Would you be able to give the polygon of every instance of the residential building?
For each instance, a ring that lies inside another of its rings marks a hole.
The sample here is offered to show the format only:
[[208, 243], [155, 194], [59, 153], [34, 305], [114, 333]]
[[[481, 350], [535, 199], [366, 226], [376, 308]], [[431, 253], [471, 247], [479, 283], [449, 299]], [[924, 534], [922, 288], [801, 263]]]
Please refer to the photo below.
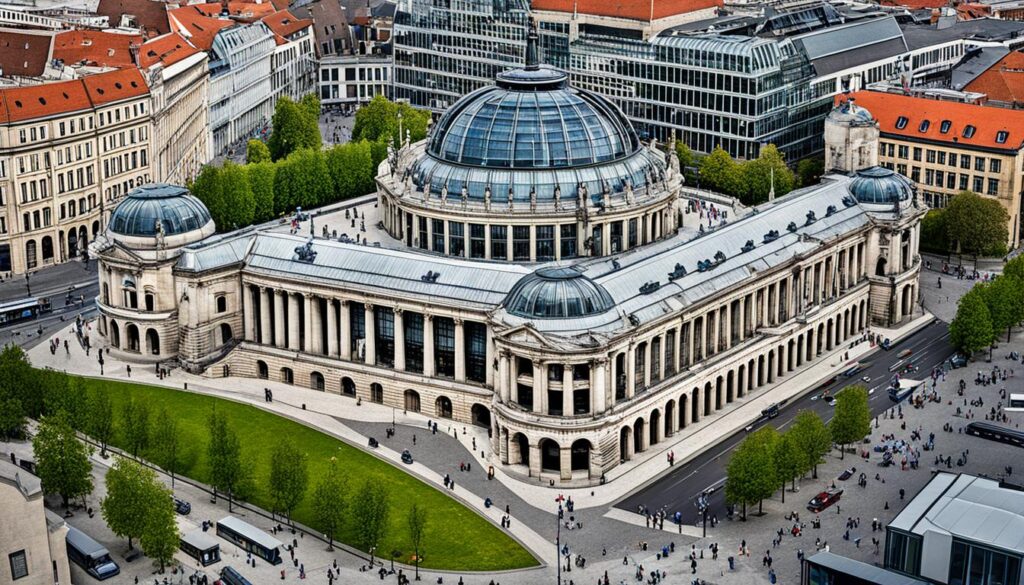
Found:
[[297, 101], [303, 96], [315, 92], [318, 68], [312, 20], [299, 18], [287, 9], [276, 12], [260, 20], [273, 32], [276, 46], [272, 59], [272, 100], [275, 104], [277, 99], [285, 95]]
[[153, 179], [150, 163], [152, 126], [150, 93], [142, 73], [133, 68], [99, 73], [71, 81], [48, 83], [0, 90], [0, 224], [0, 271], [25, 272], [80, 257], [89, 241], [105, 227], [107, 216], [124, 193]]
[[171, 25], [168, 14], [169, 3], [158, 0], [99, 0], [96, 10], [98, 15], [106, 17], [109, 28], [120, 28], [137, 30], [147, 38], [159, 36], [171, 32]]
[[5, 459], [0, 461], [0, 518], [4, 519], [0, 527], [0, 582], [30, 585], [71, 585], [71, 580], [65, 538], [68, 530], [62, 518], [45, 510], [40, 480], [30, 473]]
[[857, 104], [874, 113], [879, 129], [878, 157], [880, 164], [910, 178], [918, 187], [924, 202], [931, 207], [943, 208], [951, 197], [965, 189], [998, 200], [1009, 216], [1007, 245], [1011, 250], [1021, 244], [1021, 192], [1024, 187], [1024, 111], [993, 108], [979, 105], [872, 91], [861, 91], [850, 94]]
[[820, 553], [807, 559], [803, 568], [803, 585], [824, 585], [834, 583], [858, 584], [864, 582], [892, 585], [942, 584], [949, 585], [1017, 584], [1021, 582], [1021, 566], [1024, 559], [1024, 493], [1020, 487], [970, 475], [938, 472], [886, 527], [884, 568], [875, 567], [827, 553]]
[[1019, 51], [1010, 51], [962, 88], [966, 91], [986, 94], [986, 104], [1019, 109], [1024, 108], [1024, 54]]
[[526, 66], [500, 73], [496, 83], [457, 101], [420, 143], [403, 145], [378, 168], [376, 247], [255, 227], [218, 236], [204, 206], [183, 188], [145, 185], [118, 206], [102, 239], [93, 243], [100, 282], [98, 331], [116, 354], [134, 362], [175, 361], [192, 372], [276, 380], [488, 428], [490, 460], [523, 480], [596, 485], [619, 463], [650, 455], [651, 447], [686, 426], [717, 419], [738, 401], [860, 338], [869, 323], [893, 327], [913, 314], [918, 292], [920, 220], [924, 212], [909, 181], [885, 168], [860, 168], [779, 198], [704, 234], [680, 228], [682, 179], [678, 159], [641, 140], [621, 110], [601, 95], [571, 85], [566, 73], [537, 64], [536, 32], [530, 32]]

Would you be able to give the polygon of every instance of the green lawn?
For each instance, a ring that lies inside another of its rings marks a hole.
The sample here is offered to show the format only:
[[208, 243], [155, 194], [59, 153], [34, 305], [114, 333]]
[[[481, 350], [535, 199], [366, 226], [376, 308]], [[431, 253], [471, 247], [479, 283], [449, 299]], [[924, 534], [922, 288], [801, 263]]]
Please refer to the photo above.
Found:
[[[266, 489], [272, 446], [280, 437], [289, 437], [307, 452], [310, 481], [306, 499], [293, 514], [297, 521], [315, 528], [309, 497], [330, 456], [335, 456], [349, 479], [349, 491], [353, 494], [365, 478], [377, 477], [389, 487], [389, 500], [392, 508], [385, 540], [378, 548], [378, 556], [387, 557], [392, 550], [403, 551], [402, 562], [409, 562], [411, 551], [406, 515], [412, 502], [418, 502], [428, 510], [428, 528], [422, 552], [424, 558], [421, 567], [448, 570], [504, 570], [535, 566], [537, 562], [528, 551], [491, 523], [447, 495], [372, 455], [310, 428], [251, 406], [217, 398], [158, 387], [93, 379], [86, 379], [86, 386], [108, 392], [114, 406], [115, 426], [119, 420], [121, 403], [129, 393], [149, 405], [151, 424], [164, 406], [177, 417], [185, 451], [185, 475], [208, 484], [211, 471], [207, 463], [206, 448], [209, 439], [205, 421], [215, 404], [218, 411], [228, 413], [231, 425], [240, 438], [244, 457], [251, 457], [256, 465], [254, 476], [258, 491], [250, 500], [266, 509], [270, 509], [271, 501]], [[347, 543], [353, 542], [353, 527], [347, 524], [338, 538]], [[121, 442], [116, 429], [113, 445]]]

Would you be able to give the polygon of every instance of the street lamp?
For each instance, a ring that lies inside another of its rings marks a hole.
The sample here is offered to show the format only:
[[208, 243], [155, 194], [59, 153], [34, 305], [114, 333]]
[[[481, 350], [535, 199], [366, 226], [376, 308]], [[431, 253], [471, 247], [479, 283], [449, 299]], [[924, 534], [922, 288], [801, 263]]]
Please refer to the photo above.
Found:
[[561, 523], [563, 516], [563, 509], [560, 503], [559, 504], [558, 512], [556, 518], [556, 553], [557, 575], [557, 585], [561, 585], [562, 581], [561, 576], [561, 552], [560, 533]]
[[702, 526], [703, 538], [706, 538], [707, 517], [709, 506], [709, 496], [715, 491], [714, 488], [710, 488], [705, 490], [698, 495], [696, 503], [698, 510], [702, 517], [703, 528]]

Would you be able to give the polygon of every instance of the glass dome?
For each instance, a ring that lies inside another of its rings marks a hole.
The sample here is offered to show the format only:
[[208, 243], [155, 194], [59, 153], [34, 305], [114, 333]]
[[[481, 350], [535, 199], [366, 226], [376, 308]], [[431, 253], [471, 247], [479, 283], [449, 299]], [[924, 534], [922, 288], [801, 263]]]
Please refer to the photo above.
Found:
[[116, 208], [112, 214], [109, 223], [109, 229], [114, 233], [127, 236], [152, 237], [157, 235], [157, 224], [162, 225], [165, 237], [201, 229], [212, 221], [210, 214], [205, 205], [192, 195], [183, 187], [164, 184], [150, 184], [132, 190]]
[[504, 306], [510, 314], [531, 319], [542, 319], [579, 317], [604, 313], [614, 307], [614, 301], [605, 289], [585, 276], [576, 267], [544, 267], [526, 276], [516, 283], [505, 299]]
[[913, 194], [913, 187], [907, 178], [889, 169], [876, 166], [858, 171], [849, 185], [849, 190], [858, 202], [868, 204], [885, 204], [890, 205], [900, 202], [911, 201]]

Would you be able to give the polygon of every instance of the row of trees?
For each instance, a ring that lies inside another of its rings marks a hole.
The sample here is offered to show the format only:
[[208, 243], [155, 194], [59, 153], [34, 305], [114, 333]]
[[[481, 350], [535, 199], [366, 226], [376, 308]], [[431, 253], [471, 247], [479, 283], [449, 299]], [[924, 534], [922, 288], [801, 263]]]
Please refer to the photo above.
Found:
[[924, 251], [940, 254], [964, 253], [976, 256], [1004, 256], [1007, 252], [1008, 227], [1009, 217], [1007, 211], [996, 199], [981, 196], [971, 191], [962, 191], [951, 199], [945, 208], [929, 210], [921, 222], [921, 246]]
[[676, 152], [684, 169], [696, 169], [699, 177], [687, 170], [687, 182], [692, 185], [699, 181], [701, 186], [735, 197], [748, 206], [766, 202], [773, 185], [776, 196], [782, 196], [801, 185], [808, 185], [818, 181], [823, 173], [823, 160], [819, 158], [808, 158], [798, 162], [796, 174], [788, 167], [781, 152], [772, 143], [761, 149], [758, 158], [747, 161], [735, 161], [722, 147], [717, 147], [709, 154], [699, 158], [683, 143], [676, 142]]
[[816, 413], [806, 410], [798, 414], [789, 430], [780, 434], [773, 426], [766, 426], [748, 436], [735, 450], [728, 465], [725, 492], [728, 503], [742, 505], [742, 519], [746, 518], [746, 505], [758, 503], [760, 514], [763, 500], [770, 497], [781, 488], [784, 503], [786, 483], [791, 483], [791, 490], [795, 492], [795, 481], [809, 472], [817, 479], [817, 467], [834, 443], [843, 446], [858, 442], [870, 433], [871, 418], [867, 390], [861, 386], [851, 386], [837, 394], [834, 417], [827, 426]]
[[407, 131], [413, 142], [425, 138], [430, 113], [417, 110], [406, 104], [396, 104], [379, 95], [357, 112], [353, 130], [353, 142], [323, 150], [319, 126], [320, 102], [314, 93], [295, 102], [286, 96], [278, 100], [272, 120], [272, 131], [267, 144], [256, 138], [248, 142], [246, 164], [240, 165], [228, 162], [222, 167], [211, 165], [205, 167], [189, 188], [208, 208], [219, 230], [228, 231], [288, 214], [298, 207], [309, 209], [373, 192], [377, 167], [386, 156], [388, 144], [399, 145], [399, 135]]
[[1004, 329], [1009, 342], [1013, 327], [1024, 321], [1024, 257], [1017, 256], [1005, 265], [1002, 274], [988, 282], [975, 284], [959, 301], [956, 315], [949, 327], [951, 343], [969, 357], [985, 348], [991, 348]]

